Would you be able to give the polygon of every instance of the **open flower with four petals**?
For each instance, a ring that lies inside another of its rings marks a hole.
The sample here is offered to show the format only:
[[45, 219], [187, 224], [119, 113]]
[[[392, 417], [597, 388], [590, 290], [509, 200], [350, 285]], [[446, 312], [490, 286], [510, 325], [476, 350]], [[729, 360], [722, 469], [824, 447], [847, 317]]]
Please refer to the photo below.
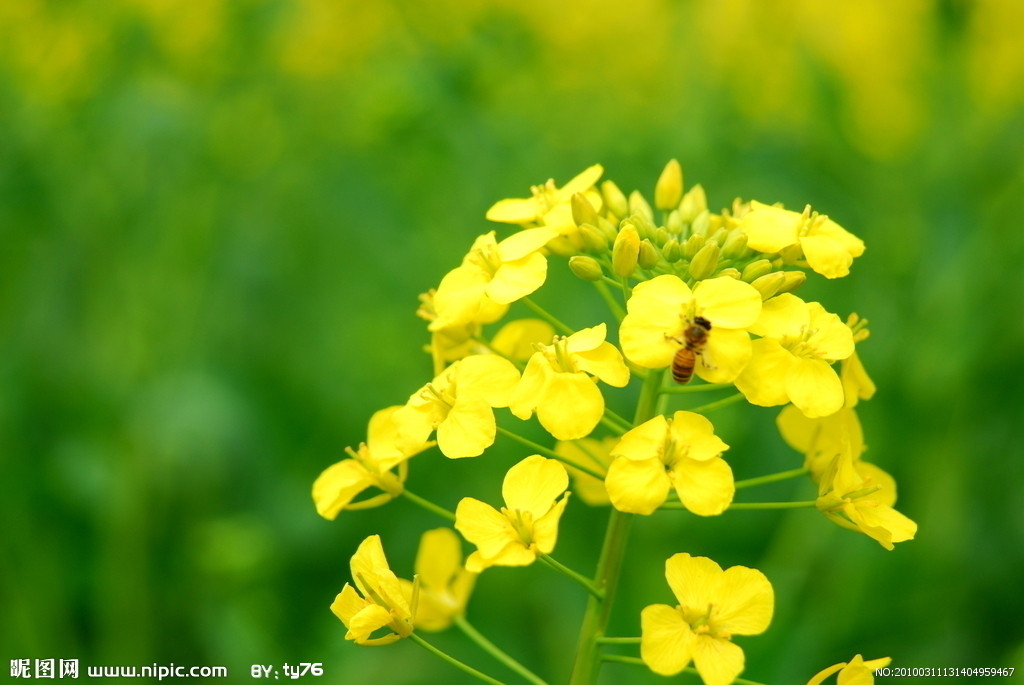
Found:
[[[378, 535], [371, 535], [362, 542], [351, 559], [350, 567], [355, 587], [347, 583], [331, 605], [331, 609], [349, 630], [345, 638], [361, 645], [382, 645], [392, 643], [413, 633], [413, 613], [409, 594], [389, 567]], [[372, 637], [375, 632], [386, 627], [392, 631], [382, 636]]]

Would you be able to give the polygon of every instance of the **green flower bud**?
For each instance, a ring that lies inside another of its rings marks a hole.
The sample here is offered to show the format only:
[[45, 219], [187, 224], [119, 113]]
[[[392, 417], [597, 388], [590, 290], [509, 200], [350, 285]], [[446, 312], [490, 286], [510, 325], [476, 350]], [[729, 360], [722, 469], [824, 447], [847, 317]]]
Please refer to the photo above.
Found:
[[695, 235], [699, 234], [700, 235], [706, 237], [710, 224], [710, 213], [705, 210], [694, 218], [691, 222], [691, 233]]
[[712, 241], [716, 243], [720, 246], [724, 245], [725, 242], [728, 236], [728, 231], [724, 227], [720, 227], [708, 238], [709, 242]]
[[577, 226], [588, 224], [596, 226], [598, 222], [598, 217], [597, 213], [585, 196], [581, 193], [575, 193], [571, 198], [571, 207], [573, 219]]
[[601, 191], [605, 206], [617, 219], [625, 218], [629, 213], [629, 206], [626, 197], [615, 183], [610, 180], [605, 180], [601, 186]]
[[577, 255], [570, 258], [568, 263], [570, 269], [574, 275], [583, 280], [590, 281], [597, 281], [601, 279], [603, 275], [602, 267], [594, 258], [587, 256], [581, 256]]
[[726, 277], [733, 278], [737, 280], [741, 280], [741, 272], [734, 267], [728, 267], [722, 269], [715, 275], [719, 277]]
[[742, 280], [751, 283], [761, 277], [772, 272], [772, 266], [770, 261], [765, 259], [760, 259], [750, 263], [743, 269], [742, 276]]
[[638, 262], [640, 243], [640, 238], [635, 226], [628, 222], [623, 225], [614, 242], [612, 256], [612, 270], [615, 275], [628, 278], [634, 271]]
[[707, 203], [705, 191], [699, 183], [689, 190], [683, 197], [679, 206], [681, 217], [684, 222], [691, 222], [703, 212], [707, 211]]
[[579, 233], [582, 241], [587, 251], [595, 253], [603, 253], [607, 251], [609, 244], [605, 234], [590, 224], [582, 224], [579, 229]]
[[633, 191], [629, 197], [629, 209], [631, 214], [644, 216], [649, 222], [654, 222], [654, 214], [652, 208], [648, 202], [639, 191]]
[[681, 216], [678, 210], [673, 210], [668, 216], [666, 224], [666, 228], [670, 233], [678, 235], [682, 233], [684, 226]]
[[657, 249], [649, 240], [645, 239], [640, 243], [638, 255], [638, 264], [642, 269], [649, 270], [658, 264], [661, 260], [661, 256]]
[[772, 272], [755, 279], [751, 282], [752, 286], [760, 292], [763, 301], [768, 299], [776, 295], [786, 278], [784, 272]]
[[807, 278], [806, 273], [799, 271], [788, 271], [783, 272], [785, 279], [777, 292], [782, 293], [793, 292], [803, 284]]
[[663, 258], [670, 263], [678, 261], [682, 256], [682, 250], [678, 241], [674, 238], [670, 238], [665, 244], [662, 249]]
[[663, 227], [660, 227], [655, 230], [653, 238], [653, 242], [658, 246], [664, 246], [670, 237], [668, 230]]
[[617, 224], [604, 217], [599, 217], [597, 227], [604, 236], [609, 244], [613, 243], [618, 234], [618, 228]]
[[741, 257], [746, 250], [747, 242], [747, 235], [738, 230], [733, 229], [728, 235], [723, 246], [723, 257], [730, 259], [737, 259]]
[[717, 243], [711, 242], [707, 242], [694, 256], [689, 265], [689, 273], [696, 280], [700, 280], [711, 276], [717, 269], [721, 250]]
[[705, 236], [698, 234], [692, 234], [682, 246], [682, 255], [688, 259], [693, 259], [696, 254], [704, 245], [706, 241]]
[[661, 210], [669, 210], [677, 208], [683, 195], [683, 172], [678, 160], [673, 159], [668, 162], [658, 180], [655, 189], [655, 206]]

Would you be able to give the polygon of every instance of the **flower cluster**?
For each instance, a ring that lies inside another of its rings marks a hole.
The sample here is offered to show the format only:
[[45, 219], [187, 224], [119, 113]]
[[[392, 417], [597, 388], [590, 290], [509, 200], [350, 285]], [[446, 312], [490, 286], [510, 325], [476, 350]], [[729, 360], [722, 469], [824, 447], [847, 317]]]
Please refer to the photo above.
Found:
[[[461, 542], [450, 528], [425, 532], [412, 581], [398, 579], [388, 566], [378, 536], [368, 536], [352, 558], [352, 579], [331, 606], [358, 644], [381, 644], [407, 637], [429, 646], [418, 633], [454, 626], [532, 683], [543, 681], [469, 626], [464, 613], [475, 578], [492, 566], [524, 567], [539, 562], [579, 583], [590, 595], [573, 667], [573, 685], [593, 683], [602, 660], [634, 660], [663, 675], [695, 670], [707, 685], [729, 685], [745, 668], [744, 652], [732, 639], [767, 631], [774, 609], [774, 590], [764, 573], [740, 565], [724, 570], [713, 560], [667, 549], [666, 578], [678, 605], [654, 604], [637, 612], [639, 658], [601, 652], [625, 546], [625, 531], [633, 516], [681, 509], [705, 518], [734, 509], [815, 508], [842, 527], [865, 534], [888, 549], [915, 536], [916, 524], [895, 509], [895, 481], [864, 457], [865, 441], [855, 407], [876, 391], [856, 352], [868, 335], [867, 322], [853, 314], [845, 319], [795, 294], [812, 272], [830, 279], [845, 277], [865, 244], [826, 215], [738, 199], [718, 214], [709, 210], [702, 186], [685, 189], [680, 165], [672, 160], [656, 183], [652, 204], [639, 191], [626, 195], [594, 165], [560, 187], [553, 181], [532, 188], [530, 197], [501, 200], [487, 211], [487, 219], [513, 228], [503, 239], [493, 230], [477, 237], [460, 263], [422, 296], [419, 315], [426, 319], [434, 378], [412, 393], [406, 403], [374, 413], [366, 441], [324, 472], [312, 487], [317, 510], [325, 518], [405, 497], [448, 521], [474, 549], [463, 563]], [[754, 407], [783, 407], [776, 420], [781, 438], [804, 456], [802, 468], [735, 481], [728, 445], [709, 414], [742, 401]], [[459, 493], [458, 482], [445, 490], [441, 505], [407, 490], [411, 459], [434, 446], [449, 459], [504, 459], [493, 446], [500, 434], [525, 451], [506, 468], [499, 507]], [[553, 557], [572, 481], [581, 503], [611, 510], [596, 575], [579, 574]], [[589, 308], [570, 307], [568, 324], [532, 299], [559, 264], [592, 285], [609, 312], [595, 320]], [[738, 489], [806, 474], [817, 487], [817, 498], [798, 502], [735, 502]], [[875, 664], [857, 657], [812, 677], [814, 684], [836, 672], [844, 683]], [[521, 436], [517, 426], [535, 419], [552, 440], [546, 444]], [[706, 393], [727, 393], [704, 404], [689, 401]], [[630, 419], [612, 410], [633, 399]], [[508, 318], [527, 309], [532, 318]], [[381, 492], [359, 499], [371, 487]]]

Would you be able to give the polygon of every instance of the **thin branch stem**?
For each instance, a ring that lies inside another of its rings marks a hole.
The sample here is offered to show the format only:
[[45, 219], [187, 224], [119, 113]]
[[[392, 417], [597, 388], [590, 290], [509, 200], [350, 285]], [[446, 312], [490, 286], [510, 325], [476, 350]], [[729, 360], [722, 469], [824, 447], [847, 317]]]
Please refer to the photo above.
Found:
[[605, 477], [591, 468], [583, 465], [558, 453], [553, 450], [498, 426], [497, 432], [526, 446], [540, 454], [559, 461], [596, 478], [602, 481]]
[[720, 400], [702, 405], [688, 410], [697, 413], [704, 413], [718, 409], [736, 403], [745, 399], [744, 395], [740, 392]]
[[626, 313], [623, 308], [615, 299], [604, 280], [594, 281], [594, 284], [599, 294], [606, 302], [614, 316], [620, 321], [623, 319]]
[[455, 514], [435, 504], [424, 498], [413, 493], [406, 489], [404, 489], [401, 494], [406, 498], [425, 509], [450, 521], [455, 521]]
[[725, 383], [706, 383], [693, 385], [672, 385], [661, 388], [660, 392], [663, 394], [689, 394], [722, 389], [731, 387], [731, 384]]
[[496, 659], [534, 685], [547, 685], [546, 681], [542, 679], [498, 647], [473, 627], [464, 616], [457, 616], [454, 620], [454, 624], [472, 641]]
[[456, 668], [482, 681], [491, 685], [506, 685], [503, 682], [489, 676], [473, 668], [459, 660], [447, 654], [431, 644], [415, 633], [408, 635], [412, 640], [432, 653]]
[[599, 637], [596, 641], [600, 644], [616, 645], [621, 644], [640, 644], [642, 638], [638, 637]]
[[555, 317], [542, 307], [536, 303], [529, 297], [524, 297], [521, 301], [538, 315], [544, 319], [560, 332], [564, 335], [570, 335], [576, 332], [576, 331]]
[[734, 503], [729, 506], [728, 510], [760, 510], [787, 509], [812, 508], [816, 506], [817, 502], [813, 500], [811, 501], [783, 502], [749, 503]]
[[808, 473], [810, 469], [804, 468], [800, 468], [757, 477], [736, 481], [735, 485], [736, 489], [741, 489], [769, 483], [781, 481], [799, 477]]
[[558, 572], [568, 577], [582, 586], [592, 595], [598, 599], [603, 599], [604, 593], [597, 589], [591, 580], [579, 573], [562, 564], [550, 556], [545, 554], [538, 555], [539, 560]]

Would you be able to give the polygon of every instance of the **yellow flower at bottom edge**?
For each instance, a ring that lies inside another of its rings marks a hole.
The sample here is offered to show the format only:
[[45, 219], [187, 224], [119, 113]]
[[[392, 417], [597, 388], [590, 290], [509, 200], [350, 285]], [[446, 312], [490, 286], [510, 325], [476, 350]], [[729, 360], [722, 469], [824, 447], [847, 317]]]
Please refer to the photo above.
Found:
[[848, 444], [841, 454], [837, 455], [822, 475], [816, 505], [827, 517], [839, 525], [868, 535], [888, 550], [894, 549], [894, 543], [911, 540], [916, 534], [918, 524], [893, 508], [896, 500], [895, 481], [887, 473], [873, 465], [861, 462], [860, 469], [856, 467]]
[[558, 440], [571, 440], [587, 436], [599, 422], [604, 412], [605, 401], [593, 377], [615, 387], [625, 387], [629, 380], [629, 372], [618, 349], [606, 340], [606, 325], [602, 323], [597, 326], [581, 330], [567, 337], [556, 336], [551, 345], [542, 345], [531, 357], [524, 372], [509, 401], [509, 409], [517, 418], [528, 420], [535, 410], [542, 426]]
[[613, 458], [605, 482], [609, 497], [614, 507], [620, 511], [648, 515], [664, 504], [670, 490], [674, 489], [685, 507], [697, 515], [708, 516], [721, 514], [733, 500], [735, 487], [732, 470], [720, 454], [729, 447], [714, 434], [713, 424], [706, 418], [693, 412], [677, 411], [670, 420], [659, 415], [625, 433], [610, 453]]
[[828, 667], [814, 676], [808, 681], [807, 685], [821, 685], [830, 676], [838, 672], [837, 685], [873, 685], [875, 669], [883, 668], [891, 664], [891, 657], [886, 657], [865, 661], [859, 653], [849, 662], [844, 662]]
[[506, 506], [499, 511], [475, 498], [463, 498], [457, 506], [455, 528], [470, 542], [479, 548], [466, 560], [466, 569], [476, 574], [491, 566], [524, 566], [533, 563], [540, 554], [548, 554], [553, 551], [557, 540], [558, 524], [567, 502], [568, 473], [559, 462], [533, 454], [512, 467], [507, 473], [503, 482], [502, 493]]
[[656, 673], [669, 676], [679, 673], [692, 662], [706, 685], [730, 685], [743, 670], [745, 661], [742, 649], [731, 641], [732, 635], [755, 635], [764, 632], [770, 624], [774, 607], [774, 594], [770, 581], [759, 571], [741, 565], [724, 570], [711, 559], [680, 553], [666, 560], [666, 579], [679, 604], [674, 607], [659, 604], [646, 607], [642, 612], [641, 659]]
[[382, 504], [399, 495], [403, 488], [402, 480], [390, 470], [427, 448], [431, 443], [425, 441], [415, 442], [411, 441], [399, 447], [398, 428], [394, 421], [395, 412], [401, 407], [393, 406], [376, 412], [370, 419], [366, 442], [360, 444], [357, 450], [345, 448], [351, 458], [343, 460], [327, 468], [315, 481], [312, 490], [312, 496], [319, 515], [333, 521], [340, 512], [350, 506], [353, 499], [368, 488], [374, 486], [386, 492], [379, 504]]
[[[415, 570], [419, 585], [418, 605], [415, 610], [415, 627], [428, 631], [440, 631], [449, 627], [455, 618], [464, 614], [466, 606], [477, 576], [463, 568], [461, 542], [457, 534], [449, 528], [439, 528], [427, 531], [422, 535], [415, 563]], [[411, 597], [413, 590], [413, 582], [399, 579], [407, 594]]]
[[[389, 567], [378, 535], [371, 535], [363, 541], [351, 559], [351, 570], [355, 587], [347, 583], [331, 605], [331, 611], [349, 628], [345, 638], [361, 645], [374, 646], [389, 644], [410, 635], [413, 631], [413, 622], [410, 601], [399, 580]], [[382, 628], [389, 628], [392, 632], [376, 638], [370, 636]]]

